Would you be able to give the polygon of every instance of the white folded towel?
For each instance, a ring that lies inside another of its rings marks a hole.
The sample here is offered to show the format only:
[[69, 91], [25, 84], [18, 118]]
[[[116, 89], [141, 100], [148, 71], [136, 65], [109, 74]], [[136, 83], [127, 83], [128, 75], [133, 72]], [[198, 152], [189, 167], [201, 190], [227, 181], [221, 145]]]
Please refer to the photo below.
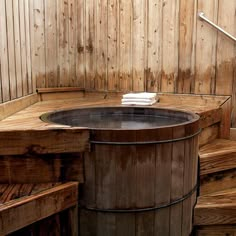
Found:
[[131, 93], [123, 95], [123, 97], [121, 101], [122, 103], [122, 105], [152, 105], [157, 102], [157, 100], [156, 93], [153, 93], [144, 92], [140, 93]]
[[139, 105], [146, 106], [155, 104], [157, 101], [155, 100], [147, 102], [143, 101], [140, 101], [136, 102], [132, 101], [128, 101], [122, 102], [122, 105]]
[[131, 93], [125, 94], [124, 93], [123, 98], [138, 98], [147, 99], [154, 98], [156, 97], [156, 93], [142, 92], [140, 93]]
[[151, 102], [156, 101], [156, 98], [152, 98], [148, 99], [144, 98], [124, 98], [120, 101], [125, 102], [147, 102], [147, 103]]

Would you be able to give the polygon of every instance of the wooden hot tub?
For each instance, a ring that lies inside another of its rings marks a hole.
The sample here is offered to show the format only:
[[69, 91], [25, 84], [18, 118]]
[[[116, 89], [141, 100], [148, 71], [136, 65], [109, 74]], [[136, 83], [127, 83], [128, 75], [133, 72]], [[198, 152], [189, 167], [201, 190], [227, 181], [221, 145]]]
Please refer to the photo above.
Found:
[[80, 235], [161, 235], [173, 235], [186, 236], [190, 234], [192, 229], [192, 213], [196, 198], [197, 176], [198, 159], [197, 155], [198, 151], [199, 118], [196, 114], [177, 110], [141, 107], [93, 107], [59, 111], [45, 114], [41, 117], [44, 121], [79, 127], [89, 127], [90, 134], [91, 151], [84, 154], [85, 158], [84, 168], [85, 182], [81, 187], [79, 203], [81, 207], [79, 216], [80, 226]]

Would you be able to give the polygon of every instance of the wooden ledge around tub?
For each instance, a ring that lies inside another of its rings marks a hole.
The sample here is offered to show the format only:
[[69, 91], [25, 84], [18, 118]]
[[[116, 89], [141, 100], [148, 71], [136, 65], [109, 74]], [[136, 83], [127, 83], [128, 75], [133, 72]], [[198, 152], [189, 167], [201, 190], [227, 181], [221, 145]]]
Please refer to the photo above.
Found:
[[[57, 110], [86, 107], [91, 106], [112, 106], [121, 104], [121, 93], [85, 92], [82, 97], [67, 99], [61, 99], [38, 102], [23, 110], [1, 121], [0, 122], [0, 155], [14, 155], [31, 153], [42, 154], [50, 153], [81, 152], [89, 150], [89, 130], [85, 128], [67, 126], [45, 123], [38, 118], [44, 113]], [[231, 96], [190, 95], [184, 94], [158, 94], [160, 102], [153, 105], [153, 107], [178, 109], [190, 111], [199, 114], [201, 118], [200, 125], [204, 131], [200, 137], [200, 146], [216, 138], [228, 138], [230, 130]], [[63, 88], [56, 88], [55, 91], [61, 90]], [[73, 90], [78, 88], [69, 88]], [[48, 91], [48, 89], [43, 90]]]
[[[77, 217], [78, 187], [78, 182], [68, 182], [66, 183], [59, 183], [37, 184], [0, 184], [0, 235], [6, 235], [30, 225], [55, 214], [57, 214], [65, 210], [70, 219], [68, 222], [67, 229], [71, 232], [66, 232], [70, 235], [74, 236], [78, 233], [77, 229], [78, 215]], [[47, 232], [42, 233], [42, 235], [47, 234], [49, 230], [55, 230], [48, 226], [45, 229]], [[65, 222], [59, 222], [63, 224]]]

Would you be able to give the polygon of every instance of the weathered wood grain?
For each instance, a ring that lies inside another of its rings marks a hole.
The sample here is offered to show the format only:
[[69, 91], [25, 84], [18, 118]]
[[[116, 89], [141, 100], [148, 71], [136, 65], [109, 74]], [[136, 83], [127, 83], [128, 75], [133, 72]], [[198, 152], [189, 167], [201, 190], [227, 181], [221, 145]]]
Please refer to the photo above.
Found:
[[31, 19], [33, 26], [33, 38], [32, 59], [32, 65], [33, 79], [36, 83], [36, 87], [45, 87], [46, 85], [46, 75], [45, 48], [45, 23], [44, 25], [45, 19], [45, 12], [44, 1], [33, 1], [33, 13], [33, 19]]
[[22, 87], [22, 82], [21, 65], [21, 52], [20, 41], [20, 37], [19, 18], [19, 2], [17, 1], [13, 1], [13, 5], [14, 23], [14, 45], [15, 57], [16, 75], [16, 82], [17, 96], [18, 98], [22, 96], [23, 92]]
[[205, 195], [210, 194], [215, 192], [224, 190], [236, 187], [236, 174], [235, 169], [228, 169], [230, 170], [226, 170], [210, 174], [202, 175], [200, 179], [200, 195]]
[[[216, 94], [222, 94], [226, 95], [228, 94], [232, 94], [232, 90], [234, 81], [235, 65], [235, 44], [221, 33], [218, 33], [217, 42], [217, 52], [216, 58], [217, 56], [216, 69], [217, 67], [216, 74]], [[234, 1], [227, 2], [226, 0], [220, 0], [218, 10], [219, 8], [218, 15], [218, 25], [226, 31], [231, 33], [232, 35], [236, 35], [235, 24], [235, 16], [236, 2]]]
[[117, 91], [118, 89], [118, 45], [119, 41], [118, 40], [119, 20], [118, 14], [119, 4], [117, 0], [109, 0], [108, 3], [107, 15], [108, 19], [107, 26], [108, 30], [107, 35], [107, 64], [107, 89], [110, 91]]
[[77, 28], [76, 32], [77, 34], [76, 38], [77, 42], [76, 49], [76, 70], [77, 86], [79, 86], [85, 88], [85, 64], [86, 66], [85, 57], [85, 38], [86, 22], [85, 15], [86, 5], [86, 1], [80, 0], [78, 1], [77, 2]]
[[26, 75], [28, 88], [27, 95], [35, 92], [35, 87], [33, 87], [32, 78], [32, 60], [31, 55], [32, 57], [31, 47], [31, 43], [30, 26], [30, 3], [29, 5], [30, 0], [26, 0], [25, 3], [25, 28], [26, 52], [26, 63], [27, 71]]
[[[2, 45], [1, 68], [0, 103], [30, 94], [38, 87], [82, 86], [88, 90], [107, 91], [155, 91], [185, 93], [231, 95], [234, 102], [235, 55], [234, 44], [223, 35], [198, 18], [197, 12], [203, 11], [207, 17], [234, 35], [235, 31], [235, 1], [215, 0], [210, 2], [202, 0], [187, 1], [177, 0], [172, 2], [160, 0], [127, 1], [121, 0], [97, 1], [93, 0], [85, 1], [68, 0], [64, 1], [54, 0], [49, 1], [41, 0], [12, 1], [1, 0], [2, 7], [1, 22]], [[233, 108], [232, 119], [232, 124], [234, 124], [236, 110]]]
[[198, 200], [194, 213], [194, 224], [197, 225], [210, 225], [235, 224], [236, 220], [235, 208], [236, 193], [235, 189], [231, 189], [228, 191], [223, 191], [219, 193], [213, 194], [209, 196], [203, 196], [198, 198]]
[[199, 136], [199, 145], [200, 147], [218, 138], [219, 138], [219, 127], [220, 123], [216, 123], [216, 124], [211, 125], [207, 127], [202, 130]]
[[85, 82], [85, 88], [88, 90], [94, 90], [95, 88], [95, 84], [96, 64], [96, 42], [95, 38], [96, 32], [96, 10], [95, 5], [97, 1], [93, 0], [94, 1], [86, 1], [85, 10], [85, 77], [86, 75]]
[[195, 45], [195, 40], [194, 36], [196, 29], [195, 19], [196, 15], [195, 13], [196, 1], [188, 1], [180, 0], [179, 21], [180, 19], [179, 32], [179, 63], [178, 68], [179, 66], [177, 85], [177, 89], [178, 93], [190, 93], [192, 89], [193, 81], [194, 83], [195, 65], [195, 57], [196, 53], [194, 43]]
[[58, 81], [57, 68], [58, 62], [57, 41], [57, 33], [58, 35], [57, 28], [57, 3], [55, 0], [53, 1], [45, 1], [45, 49], [46, 53], [45, 57], [46, 63], [46, 69], [45, 74], [46, 78], [46, 82], [45, 86], [48, 87], [55, 87], [58, 85]]
[[146, 80], [146, 90], [155, 92], [160, 91], [161, 83], [161, 79], [162, 57], [162, 34], [163, 30], [162, 25], [162, 1], [158, 0], [154, 0], [156, 1], [150, 1], [148, 2], [147, 27], [147, 57]]
[[132, 29], [133, 31], [132, 22], [132, 16], [133, 18], [132, 9], [132, 2], [130, 1], [124, 0], [120, 0], [119, 3], [119, 32], [118, 30], [119, 36], [119, 47], [117, 53], [118, 53], [119, 61], [119, 91], [132, 91], [133, 87], [132, 88], [133, 83], [132, 68]]
[[236, 142], [234, 141], [223, 139], [217, 139], [199, 149], [199, 154], [201, 163], [200, 170], [200, 175], [203, 175], [222, 171], [235, 168], [236, 150]]
[[24, 97], [13, 100], [2, 104], [0, 104], [0, 120], [2, 120], [6, 118], [11, 115], [12, 115], [17, 112], [28, 107], [28, 106], [32, 105], [37, 102], [38, 102], [38, 98], [36, 94], [34, 94], [32, 95], [24, 96]]
[[[167, 144], [162, 144], [160, 147], [156, 146], [156, 172], [155, 176], [156, 180], [156, 185], [159, 187], [155, 189], [155, 196], [157, 196], [158, 196], [158, 202], [155, 197], [155, 205], [160, 204], [169, 203], [171, 199], [171, 166], [172, 156], [173, 144], [169, 143], [165, 143]], [[154, 232], [157, 232], [158, 235], [169, 235], [170, 233], [169, 221], [170, 217], [170, 208], [165, 208], [159, 210], [155, 212], [155, 220], [154, 224], [155, 224]], [[162, 189], [162, 191], [158, 191], [158, 188]], [[166, 180], [162, 182], [162, 178]], [[170, 134], [170, 139], [172, 136], [172, 134]]]
[[[180, 199], [184, 194], [184, 174], [185, 168], [184, 170], [185, 157], [184, 153], [185, 145], [184, 147], [185, 142], [183, 141], [179, 141], [181, 142], [174, 142], [172, 148], [171, 170], [171, 192], [170, 201], [172, 202], [176, 200], [176, 199]], [[182, 233], [182, 228], [186, 227], [187, 226], [182, 224], [183, 216], [183, 203], [181, 202], [179, 203], [174, 205], [170, 207], [170, 235], [174, 234], [179, 235], [183, 234]], [[180, 129], [173, 133], [173, 138], [176, 138], [177, 132], [182, 135], [184, 134], [185, 130], [181, 128]], [[192, 152], [191, 154], [192, 159], [191, 157], [192, 162], [195, 162], [195, 158], [196, 158]], [[195, 171], [193, 167], [193, 171], [192, 175], [194, 175]]]
[[162, 46], [162, 71], [161, 92], [174, 92], [176, 88], [176, 83], [178, 72], [178, 60], [179, 62], [178, 56], [179, 50], [178, 46], [179, 30], [179, 0], [173, 1], [164, 1], [163, 4], [163, 10], [162, 8], [163, 13], [162, 17], [163, 21]]
[[28, 155], [0, 156], [0, 166], [1, 170], [0, 177], [0, 183], [16, 184], [29, 183], [33, 184], [45, 183], [46, 186], [48, 182], [72, 181], [79, 181], [80, 183], [84, 183], [83, 166], [83, 155], [79, 153], [76, 154], [72, 153], [67, 153], [65, 154], [60, 154]]
[[13, 1], [11, 0], [10, 1], [6, 1], [6, 11], [7, 29], [7, 36], [8, 54], [8, 58], [11, 63], [9, 66], [9, 76], [10, 92], [11, 100], [15, 99], [17, 97], [16, 78], [15, 56], [14, 39], [14, 23], [13, 5]]
[[146, 62], [145, 48], [146, 34], [146, 19], [145, 15], [146, 7], [146, 0], [134, 0], [132, 4], [132, 8], [133, 12], [132, 13], [132, 66], [133, 86], [133, 90], [136, 91], [144, 91], [145, 89], [145, 75], [144, 70]]
[[44, 130], [18, 131], [0, 132], [0, 141], [1, 155], [9, 155], [32, 154], [39, 154], [56, 153], [75, 152], [79, 152], [83, 151], [88, 150], [89, 144], [89, 131], [86, 129], [69, 128], [67, 129], [58, 129]]
[[97, 0], [95, 6], [96, 16], [95, 21], [97, 22], [95, 27], [96, 31], [96, 49], [95, 47], [96, 53], [96, 71], [95, 88], [98, 90], [107, 90], [107, 58], [108, 56], [107, 51], [108, 47], [107, 43], [108, 31], [108, 8], [107, 1], [105, 0]]
[[26, 34], [25, 15], [25, 4], [29, 3], [28, 2], [23, 0], [19, 0], [19, 18], [20, 30], [21, 44], [20, 42], [21, 50], [21, 66], [22, 78], [23, 92], [23, 96], [25, 96], [29, 94], [28, 91], [28, 78], [27, 65], [26, 44]]
[[[216, 72], [215, 68], [216, 60], [217, 35], [217, 31], [214, 30], [207, 24], [203, 21], [197, 20], [197, 28], [196, 51], [196, 62], [195, 81], [195, 85], [194, 94], [215, 94], [215, 78]], [[198, 7], [197, 11], [202, 11], [206, 14], [208, 18], [214, 22], [217, 22], [218, 1], [210, 1], [198, 0]]]
[[236, 229], [235, 225], [212, 225], [208, 226], [200, 226], [196, 227], [196, 228], [195, 232], [196, 236], [213, 236], [220, 235], [218, 236], [230, 235], [235, 236], [236, 234]]
[[0, 52], [1, 68], [0, 72], [1, 86], [2, 87], [1, 92], [2, 98], [0, 99], [4, 102], [9, 101], [10, 99], [10, 88], [9, 84], [8, 57], [7, 37], [7, 24], [6, 13], [5, 8], [6, 10], [6, 4], [5, 0], [0, 0], [0, 9], [4, 9], [5, 10], [1, 11], [0, 18], [0, 29], [1, 27], [0, 34], [0, 39], [1, 37], [0, 44]]
[[58, 50], [58, 59], [59, 63], [58, 64], [59, 78], [59, 82], [58, 87], [65, 86], [69, 86], [69, 35], [69, 0], [62, 1], [58, 0], [57, 1], [57, 24], [59, 36], [58, 42], [59, 44], [57, 48]]
[[59, 212], [77, 205], [78, 193], [78, 184], [75, 182], [68, 182], [34, 194], [32, 194], [23, 198], [19, 198], [12, 201], [5, 202], [4, 204], [0, 206], [0, 216], [1, 214], [0, 231], [1, 235], [5, 235], [38, 221]]
[[76, 70], [76, 59], [77, 39], [77, 1], [75, 0], [68, 0], [68, 54], [69, 52], [68, 59], [69, 64], [68, 85], [71, 86], [75, 86], [77, 85]]

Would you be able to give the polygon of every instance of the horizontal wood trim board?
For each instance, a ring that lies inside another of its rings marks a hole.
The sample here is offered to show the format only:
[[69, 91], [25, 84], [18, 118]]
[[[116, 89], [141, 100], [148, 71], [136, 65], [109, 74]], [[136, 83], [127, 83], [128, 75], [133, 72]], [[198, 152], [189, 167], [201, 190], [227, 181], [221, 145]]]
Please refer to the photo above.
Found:
[[0, 155], [9, 155], [32, 154], [40, 154], [55, 153], [78, 152], [83, 152], [89, 150], [89, 132], [87, 129], [71, 128], [66, 129], [32, 130], [25, 131], [24, 129], [21, 131], [12, 131], [0, 132]]
[[59, 87], [55, 88], [37, 88], [37, 93], [53, 93], [58, 92], [56, 93], [61, 92], [73, 92], [77, 91], [80, 92], [84, 92], [85, 90], [84, 88], [76, 87]]

